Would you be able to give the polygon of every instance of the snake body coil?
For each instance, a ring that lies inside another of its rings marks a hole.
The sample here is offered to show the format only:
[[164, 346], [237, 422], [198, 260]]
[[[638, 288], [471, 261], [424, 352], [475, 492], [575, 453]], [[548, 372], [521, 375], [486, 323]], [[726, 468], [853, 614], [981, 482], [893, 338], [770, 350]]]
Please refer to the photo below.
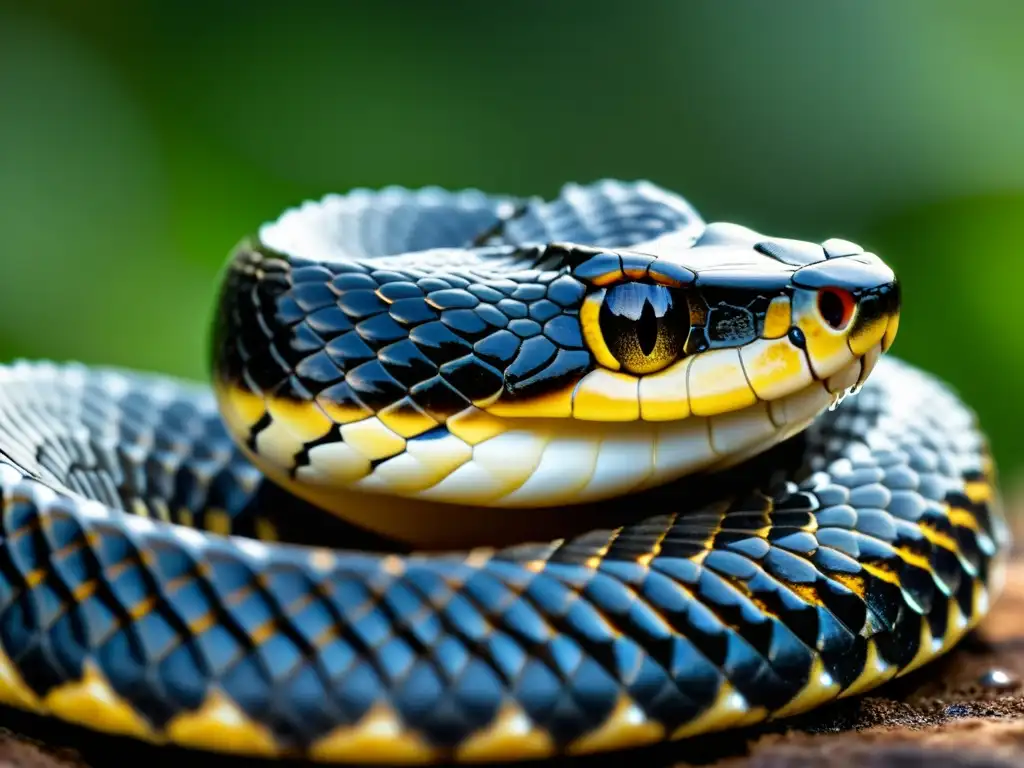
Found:
[[225, 275], [213, 336], [214, 391], [161, 377], [71, 364], [18, 362], [0, 369], [0, 703], [153, 742], [265, 756], [298, 756], [329, 762], [487, 761], [588, 753], [651, 743], [781, 717], [866, 690], [943, 654], [985, 615], [999, 588], [999, 564], [1008, 542], [986, 444], [969, 409], [933, 377], [883, 355], [896, 333], [900, 297], [894, 275], [878, 258], [841, 239], [815, 244], [765, 237], [737, 225], [705, 224], [684, 200], [648, 183], [569, 186], [552, 202], [436, 190], [356, 192], [292, 210], [238, 248]]

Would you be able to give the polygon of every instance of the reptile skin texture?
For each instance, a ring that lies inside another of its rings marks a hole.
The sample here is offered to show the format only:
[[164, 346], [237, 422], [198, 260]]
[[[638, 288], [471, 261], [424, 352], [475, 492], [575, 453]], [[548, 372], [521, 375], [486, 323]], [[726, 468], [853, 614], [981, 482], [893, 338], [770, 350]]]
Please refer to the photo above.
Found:
[[[167, 377], [71, 364], [17, 361], [0, 369], [0, 703], [145, 740], [262, 756], [400, 763], [544, 758], [632, 747], [782, 717], [867, 690], [943, 654], [984, 617], [1001, 585], [1001, 561], [1010, 541], [996, 490], [996, 471], [973, 413], [941, 381], [885, 355], [851, 395], [796, 434], [785, 434], [731, 468], [669, 480], [589, 502], [594, 520], [617, 520], [605, 529], [570, 529], [553, 540], [431, 552], [371, 533], [296, 497], [256, 467], [273, 410], [251, 423], [248, 443], [226, 424], [213, 390]], [[299, 483], [318, 446], [342, 442], [354, 411], [376, 419], [391, 405], [409, 422], [421, 410], [432, 418], [403, 438], [400, 455], [417, 441], [457, 437], [452, 415], [507, 402], [526, 408], [599, 368], [580, 318], [595, 281], [639, 275], [676, 290], [705, 274], [703, 324], [691, 326], [680, 355], [738, 349], [767, 334], [773, 290], [818, 290], [816, 262], [791, 241], [757, 239], [762, 254], [790, 270], [785, 279], [750, 269], [689, 268], [627, 254], [609, 263], [603, 248], [628, 248], [668, 234], [699, 244], [703, 223], [685, 203], [653, 186], [622, 187], [571, 187], [551, 204], [465, 193], [453, 198], [393, 191], [338, 214], [327, 245], [310, 236], [307, 261], [279, 257], [286, 231], [241, 248], [217, 312], [214, 368], [232, 382], [294, 403], [325, 403], [346, 418], [296, 443], [289, 480]], [[851, 337], [889, 312], [889, 293], [867, 293]], [[339, 261], [316, 263], [331, 247], [380, 259], [373, 272]], [[491, 270], [491, 282], [457, 278], [466, 264]], [[425, 251], [417, 266], [390, 263], [386, 254]], [[448, 217], [422, 213], [438, 198], [462, 212]], [[365, 464], [370, 476], [391, 458], [383, 455]]]

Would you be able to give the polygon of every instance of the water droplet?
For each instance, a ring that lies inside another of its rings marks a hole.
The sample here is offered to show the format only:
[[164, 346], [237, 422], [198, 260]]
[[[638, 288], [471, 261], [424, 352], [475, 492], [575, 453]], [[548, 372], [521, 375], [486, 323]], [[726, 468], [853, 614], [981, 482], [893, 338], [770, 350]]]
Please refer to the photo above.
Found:
[[957, 718], [970, 716], [972, 712], [971, 708], [963, 704], [954, 704], [947, 706], [944, 710], [944, 714], [948, 717], [957, 717]]
[[1004, 669], [998, 668], [994, 668], [987, 671], [980, 676], [979, 683], [984, 687], [1003, 691], [1015, 689], [1019, 686], [1020, 682], [1016, 676]]

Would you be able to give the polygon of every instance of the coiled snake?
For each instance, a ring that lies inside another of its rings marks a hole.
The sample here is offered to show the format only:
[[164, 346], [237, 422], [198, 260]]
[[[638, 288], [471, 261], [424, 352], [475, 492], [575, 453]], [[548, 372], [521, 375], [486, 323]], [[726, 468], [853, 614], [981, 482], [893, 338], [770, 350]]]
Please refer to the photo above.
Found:
[[213, 390], [157, 376], [69, 364], [24, 361], [0, 368], [0, 701], [15, 707], [154, 742], [257, 755], [363, 762], [483, 761], [587, 753], [646, 744], [793, 714], [872, 687], [942, 654], [983, 617], [997, 591], [1008, 535], [998, 506], [993, 465], [971, 412], [932, 377], [887, 357], [900, 317], [897, 280], [881, 259], [842, 239], [813, 243], [769, 237], [732, 224], [706, 224], [683, 199], [648, 182], [568, 185], [554, 201], [439, 190], [354, 192], [290, 210], [237, 248], [224, 275], [212, 338]]

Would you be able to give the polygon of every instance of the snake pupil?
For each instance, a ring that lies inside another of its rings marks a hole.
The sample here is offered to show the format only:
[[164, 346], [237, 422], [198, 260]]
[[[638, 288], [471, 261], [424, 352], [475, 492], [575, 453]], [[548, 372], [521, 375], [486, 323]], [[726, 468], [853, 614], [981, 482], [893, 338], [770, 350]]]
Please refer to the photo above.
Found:
[[645, 301], [643, 307], [636, 331], [637, 335], [637, 339], [641, 350], [645, 357], [649, 357], [655, 349], [658, 338], [659, 323], [653, 307], [650, 301]]
[[680, 357], [689, 329], [689, 310], [685, 296], [675, 293], [665, 286], [630, 282], [618, 285], [608, 290], [600, 311], [599, 320], [602, 335], [609, 350], [625, 371], [635, 374], [651, 373], [667, 366]]

